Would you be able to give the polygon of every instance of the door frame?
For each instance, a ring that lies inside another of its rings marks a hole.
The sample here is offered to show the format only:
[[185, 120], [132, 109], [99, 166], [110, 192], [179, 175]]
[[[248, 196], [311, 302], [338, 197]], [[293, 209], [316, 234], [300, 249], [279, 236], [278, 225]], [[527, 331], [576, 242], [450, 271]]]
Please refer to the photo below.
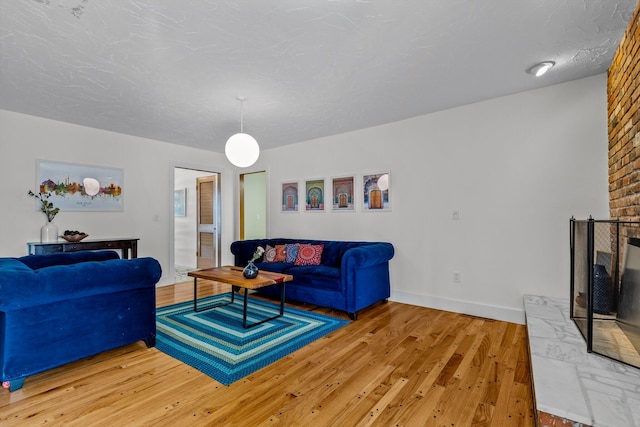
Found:
[[[199, 269], [217, 267], [221, 266], [221, 247], [220, 228], [221, 224], [220, 217], [220, 174], [205, 172], [208, 174], [196, 178], [196, 208], [197, 212], [196, 219], [196, 246], [197, 250], [196, 255], [196, 267]], [[213, 207], [212, 218], [213, 224], [202, 224], [202, 196], [203, 192], [202, 185], [205, 182], [211, 182], [214, 184], [213, 188], [212, 201]], [[202, 256], [202, 233], [213, 234], [213, 241], [214, 257], [212, 265], [204, 262], [206, 258]], [[203, 230], [212, 227], [211, 231]]]
[[188, 163], [177, 163], [171, 162], [169, 173], [169, 190], [170, 194], [168, 210], [169, 226], [169, 284], [173, 284], [175, 275], [175, 219], [174, 212], [175, 200], [174, 196], [175, 182], [175, 168], [195, 170], [218, 175], [217, 184], [217, 198], [216, 202], [217, 206], [217, 222], [216, 226], [217, 232], [216, 240], [217, 250], [217, 261], [218, 265], [222, 265], [222, 239], [223, 241], [222, 218], [223, 210], [222, 202], [225, 198], [222, 194], [222, 186], [221, 181], [225, 170], [217, 171], [210, 165], [200, 165]]
[[238, 183], [239, 183], [239, 240], [245, 240], [245, 176], [260, 173], [264, 174], [265, 180], [265, 186], [264, 190], [265, 194], [265, 215], [263, 219], [265, 223], [265, 232], [268, 236], [268, 207], [269, 203], [268, 192], [268, 176], [266, 170], [258, 170], [249, 172], [239, 173]]

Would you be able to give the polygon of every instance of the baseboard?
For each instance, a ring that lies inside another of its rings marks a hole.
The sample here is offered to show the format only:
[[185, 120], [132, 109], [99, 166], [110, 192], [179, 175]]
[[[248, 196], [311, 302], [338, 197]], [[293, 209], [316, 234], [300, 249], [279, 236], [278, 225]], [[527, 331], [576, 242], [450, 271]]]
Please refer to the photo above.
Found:
[[159, 287], [171, 285], [175, 284], [175, 278], [174, 278], [167, 276], [162, 276], [158, 283], [157, 282], [156, 287]]
[[509, 322], [521, 324], [525, 324], [525, 316], [524, 309], [515, 309], [504, 307], [480, 304], [467, 301], [446, 298], [434, 296], [423, 295], [397, 291], [392, 290], [390, 300], [397, 302], [459, 313]]

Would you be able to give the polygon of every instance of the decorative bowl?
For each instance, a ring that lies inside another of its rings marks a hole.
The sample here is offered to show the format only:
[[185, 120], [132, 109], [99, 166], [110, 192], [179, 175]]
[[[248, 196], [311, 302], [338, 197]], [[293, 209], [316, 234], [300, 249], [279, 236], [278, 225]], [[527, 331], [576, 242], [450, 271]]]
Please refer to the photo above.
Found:
[[87, 237], [88, 237], [88, 234], [84, 233], [80, 233], [82, 234], [68, 235], [61, 235], [60, 237], [69, 242], [78, 242], [82, 240]]

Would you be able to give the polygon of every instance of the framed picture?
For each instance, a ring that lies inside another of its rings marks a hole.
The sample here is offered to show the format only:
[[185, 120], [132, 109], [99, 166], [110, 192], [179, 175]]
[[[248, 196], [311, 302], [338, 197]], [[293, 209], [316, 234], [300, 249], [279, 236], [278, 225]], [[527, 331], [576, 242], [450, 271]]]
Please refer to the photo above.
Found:
[[298, 205], [299, 207], [298, 198], [299, 200], [298, 191], [298, 182], [287, 182], [282, 184], [282, 212], [298, 212]]
[[332, 210], [337, 211], [354, 211], [354, 188], [355, 176], [349, 176], [345, 177], [332, 178]]
[[106, 167], [47, 161], [37, 161], [36, 192], [51, 193], [50, 202], [63, 211], [123, 211], [123, 196], [124, 192], [123, 169]]
[[363, 198], [363, 211], [379, 212], [382, 211], [389, 211], [391, 207], [390, 202], [390, 172], [384, 172], [382, 173], [372, 174], [363, 176], [362, 184]]
[[312, 180], [307, 180], [305, 183], [305, 210], [309, 212], [317, 211], [324, 211], [325, 207], [324, 196], [324, 186], [325, 182], [324, 179], [316, 179]]
[[177, 217], [182, 217], [186, 216], [186, 188], [174, 190], [174, 215]]

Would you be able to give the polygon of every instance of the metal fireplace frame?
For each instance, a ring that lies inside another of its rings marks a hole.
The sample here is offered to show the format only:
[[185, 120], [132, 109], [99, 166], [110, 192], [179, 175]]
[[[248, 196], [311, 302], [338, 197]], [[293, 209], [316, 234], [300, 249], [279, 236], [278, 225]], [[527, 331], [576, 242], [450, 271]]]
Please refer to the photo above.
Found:
[[[619, 299], [623, 275], [623, 252], [629, 239], [640, 236], [640, 222], [613, 220], [596, 220], [590, 217], [586, 220], [578, 220], [572, 217], [570, 221], [570, 255], [571, 259], [570, 288], [570, 317], [577, 326], [586, 342], [588, 352], [598, 354], [626, 364], [640, 368], [640, 343], [635, 343], [627, 332], [629, 327], [625, 321], [618, 318]], [[613, 310], [608, 314], [594, 312], [596, 300], [594, 281], [594, 265], [599, 264], [604, 265], [603, 260], [610, 263], [608, 273], [611, 279], [612, 287]], [[638, 353], [638, 357], [630, 356], [628, 351], [622, 352], [613, 348], [618, 348], [618, 342], [626, 343], [627, 339]], [[605, 245], [610, 252], [605, 252]]]

